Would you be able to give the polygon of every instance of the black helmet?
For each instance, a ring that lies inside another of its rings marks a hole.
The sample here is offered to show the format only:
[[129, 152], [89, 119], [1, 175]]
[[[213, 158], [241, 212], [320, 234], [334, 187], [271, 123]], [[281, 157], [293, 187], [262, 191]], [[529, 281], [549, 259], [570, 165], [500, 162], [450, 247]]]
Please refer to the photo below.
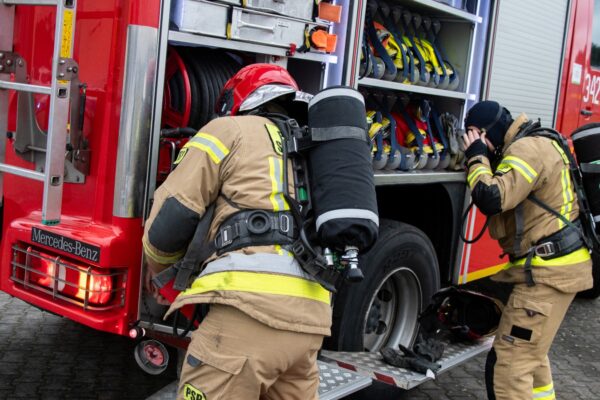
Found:
[[465, 127], [474, 126], [487, 132], [486, 136], [495, 147], [500, 150], [503, 147], [505, 134], [512, 123], [513, 119], [509, 111], [498, 103], [494, 101], [483, 101], [476, 104], [469, 110], [465, 119]]

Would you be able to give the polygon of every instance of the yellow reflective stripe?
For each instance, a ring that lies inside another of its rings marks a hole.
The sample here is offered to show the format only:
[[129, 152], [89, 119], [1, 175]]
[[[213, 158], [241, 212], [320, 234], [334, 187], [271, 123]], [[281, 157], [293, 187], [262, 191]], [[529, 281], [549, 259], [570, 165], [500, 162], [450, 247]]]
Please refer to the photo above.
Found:
[[173, 255], [167, 256], [160, 255], [156, 253], [152, 247], [144, 240], [142, 242], [144, 251], [148, 257], [161, 264], [172, 264], [182, 258], [185, 251], [185, 249]]
[[553, 387], [553, 383], [551, 381], [551, 383], [547, 385], [534, 388], [533, 389], [533, 399], [536, 400], [553, 400], [557, 397], [555, 397], [555, 392]]
[[211, 135], [200, 132], [187, 142], [184, 148], [190, 147], [194, 147], [206, 152], [210, 157], [215, 164], [219, 164], [230, 152], [228, 148], [217, 138]]
[[194, 281], [191, 287], [181, 294], [184, 296], [206, 293], [213, 291], [233, 291], [280, 295], [298, 297], [317, 301], [330, 304], [330, 293], [319, 284], [305, 279], [291, 276], [239, 271], [227, 271], [201, 276]]
[[289, 206], [286, 201], [283, 194], [283, 162], [281, 158], [275, 157], [269, 157], [269, 167], [272, 189], [270, 196], [270, 200], [273, 206], [273, 211], [289, 210]]
[[556, 141], [552, 140], [552, 143], [556, 150], [558, 151], [562, 158], [565, 165], [569, 165], [569, 161], [564, 151]]
[[[555, 267], [581, 263], [591, 259], [588, 249], [584, 247], [571, 253], [564, 256], [546, 260], [538, 256], [533, 256], [531, 264], [532, 266], [547, 267]], [[506, 269], [517, 266], [521, 266], [525, 264], [526, 257], [516, 260], [513, 262], [509, 262], [504, 265], [504, 269]]]
[[521, 159], [513, 156], [507, 156], [502, 160], [501, 164], [507, 164], [517, 171], [530, 183], [532, 183], [534, 179], [539, 175], [528, 163]]
[[[462, 281], [458, 283], [464, 283], [469, 282], [493, 275], [502, 270], [505, 266], [504, 262], [503, 264], [494, 265], [489, 267], [483, 268], [477, 271], [469, 272], [467, 275], [466, 281]], [[461, 278], [462, 280], [462, 275]]]
[[280, 255], [284, 255], [286, 256], [293, 257], [293, 255], [291, 252], [284, 249], [283, 249], [281, 245], [275, 245], [275, 249], [278, 253]]
[[533, 387], [533, 391], [534, 395], [536, 393], [544, 392], [548, 391], [553, 390], [553, 384], [551, 381], [551, 383], [547, 385], [534, 388]]
[[[569, 216], [573, 209], [574, 198], [574, 194], [571, 185], [571, 181], [569, 172], [568, 168], [561, 169], [561, 182], [562, 188], [563, 204], [560, 211], [561, 215], [570, 220]], [[560, 219], [558, 219], [559, 229], [561, 229], [566, 224]]]
[[488, 175], [493, 176], [493, 175], [489, 167], [488, 167], [484, 165], [476, 168], [469, 174], [467, 178], [468, 184], [472, 187], [477, 178], [481, 175], [484, 174]]

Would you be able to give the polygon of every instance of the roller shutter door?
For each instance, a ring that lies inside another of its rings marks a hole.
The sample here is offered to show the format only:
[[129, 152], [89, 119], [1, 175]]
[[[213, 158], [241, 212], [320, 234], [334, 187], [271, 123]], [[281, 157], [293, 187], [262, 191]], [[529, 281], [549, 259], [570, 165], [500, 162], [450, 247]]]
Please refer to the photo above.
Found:
[[531, 119], [541, 118], [542, 124], [554, 126], [560, 70], [563, 57], [563, 47], [568, 6], [568, 0], [523, 1], [519, 0], [500, 0], [494, 46], [490, 66], [486, 98], [497, 101], [510, 110], [515, 116], [524, 111]]

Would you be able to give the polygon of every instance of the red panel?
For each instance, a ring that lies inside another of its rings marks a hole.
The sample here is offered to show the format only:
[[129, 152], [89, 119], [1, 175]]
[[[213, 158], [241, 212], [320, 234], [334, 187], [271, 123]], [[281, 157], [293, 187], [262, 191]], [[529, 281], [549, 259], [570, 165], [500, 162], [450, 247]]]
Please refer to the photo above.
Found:
[[[130, 324], [136, 319], [139, 292], [141, 243], [139, 238], [143, 232], [138, 220], [120, 220], [119, 224], [111, 225], [96, 224], [87, 218], [63, 217], [60, 225], [49, 227], [40, 224], [41, 215], [36, 212], [27, 217], [14, 220], [5, 231], [1, 261], [3, 267], [0, 271], [0, 289], [39, 307], [74, 320], [93, 328], [126, 335]], [[127, 285], [125, 293], [125, 303], [123, 307], [107, 311], [84, 311], [81, 307], [41, 295], [10, 280], [11, 271], [10, 264], [12, 257], [11, 245], [17, 242], [29, 243], [47, 251], [48, 253], [78, 259], [72, 254], [32, 242], [31, 227], [36, 227], [62, 236], [96, 246], [100, 248], [100, 258], [98, 263], [91, 263], [83, 258], [81, 261], [100, 268], [120, 269], [127, 268]], [[133, 236], [138, 240], [130, 240]]]
[[[4, 224], [2, 235], [0, 265], [0, 289], [26, 301], [94, 328], [127, 335], [128, 323], [136, 319], [139, 294], [142, 225], [140, 219], [123, 219], [113, 217], [113, 197], [119, 128], [127, 29], [130, 24], [158, 27], [160, 14], [160, 0], [78, 0], [74, 42], [74, 59], [79, 65], [79, 79], [88, 86], [84, 123], [84, 135], [88, 139], [91, 152], [90, 174], [84, 184], [64, 184], [61, 225], [42, 228], [67, 237], [95, 244], [101, 248], [100, 268], [127, 267], [128, 277], [125, 306], [118, 310], [103, 312], [86, 312], [75, 306], [47, 298], [15, 286], [9, 279], [10, 274], [11, 246], [17, 240], [30, 241], [32, 226], [40, 226], [41, 216], [42, 183], [5, 174], [4, 191]], [[28, 76], [31, 83], [50, 84], [55, 18], [55, 10], [51, 7], [16, 6], [14, 50], [24, 57], [28, 66]], [[37, 116], [43, 129], [47, 127], [48, 99], [38, 95], [36, 99]], [[34, 167], [16, 156], [11, 142], [7, 144], [6, 163], [29, 168]], [[12, 101], [9, 130], [15, 130], [16, 101]]]
[[[565, 51], [565, 58], [561, 80], [561, 91], [559, 101], [559, 109], [557, 121], [557, 129], [569, 136], [574, 129], [587, 123], [600, 121], [600, 71], [590, 67], [592, 24], [594, 9], [594, 0], [577, 0], [572, 6], [567, 39], [567, 47]], [[582, 114], [582, 112], [592, 111], [592, 115], [588, 116]]]

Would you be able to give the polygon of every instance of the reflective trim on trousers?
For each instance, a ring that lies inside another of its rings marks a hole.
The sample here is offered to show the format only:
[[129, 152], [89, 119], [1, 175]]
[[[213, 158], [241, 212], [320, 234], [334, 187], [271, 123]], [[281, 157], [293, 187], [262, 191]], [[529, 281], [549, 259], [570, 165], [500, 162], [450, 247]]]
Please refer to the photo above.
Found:
[[543, 386], [535, 388], [533, 388], [533, 399], [536, 400], [552, 400], [556, 399], [555, 394], [554, 388], [553, 387], [553, 383], [551, 382], [550, 384]]
[[238, 271], [228, 271], [215, 273], [199, 277], [193, 282], [192, 286], [179, 296], [183, 297], [217, 291], [228, 291], [245, 292], [278, 295], [297, 297], [321, 302], [330, 305], [330, 293], [319, 284], [308, 280], [291, 276], [252, 272]]

